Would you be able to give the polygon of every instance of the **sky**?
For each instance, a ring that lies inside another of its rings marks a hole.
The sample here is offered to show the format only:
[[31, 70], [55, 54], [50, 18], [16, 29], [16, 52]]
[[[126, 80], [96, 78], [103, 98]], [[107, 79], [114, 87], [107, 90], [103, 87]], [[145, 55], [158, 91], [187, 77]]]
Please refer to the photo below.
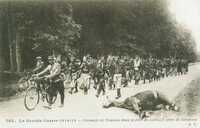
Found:
[[187, 28], [191, 30], [193, 37], [195, 40], [197, 47], [197, 51], [200, 52], [200, 0], [168, 0], [169, 2], [169, 9], [172, 15], [172, 17], [176, 19], [178, 23], [183, 24]]

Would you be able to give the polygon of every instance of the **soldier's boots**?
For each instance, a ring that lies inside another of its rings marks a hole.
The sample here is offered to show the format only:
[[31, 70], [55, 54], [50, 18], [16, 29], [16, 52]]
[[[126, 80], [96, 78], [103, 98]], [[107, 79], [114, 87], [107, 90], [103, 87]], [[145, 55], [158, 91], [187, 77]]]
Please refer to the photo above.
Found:
[[87, 95], [88, 93], [88, 88], [86, 87], [84, 87], [84, 94]]
[[64, 107], [64, 104], [59, 105], [61, 106], [57, 106], [61, 108]]
[[119, 99], [121, 96], [121, 90], [119, 89], [117, 89], [117, 95], [116, 99]]

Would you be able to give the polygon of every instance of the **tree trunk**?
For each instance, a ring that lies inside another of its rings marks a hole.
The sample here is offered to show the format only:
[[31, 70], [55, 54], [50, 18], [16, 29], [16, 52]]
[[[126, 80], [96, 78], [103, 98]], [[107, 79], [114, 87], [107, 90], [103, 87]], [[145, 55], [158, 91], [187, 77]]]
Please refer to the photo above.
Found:
[[16, 33], [16, 38], [15, 42], [16, 46], [15, 53], [16, 51], [16, 60], [17, 68], [17, 72], [21, 72], [22, 70], [22, 64], [21, 51], [21, 44], [20, 35], [17, 31]]
[[10, 63], [10, 71], [14, 72], [13, 71], [15, 70], [14, 61], [13, 49], [13, 45], [11, 44], [9, 45], [9, 49]]
[[[5, 60], [3, 52], [2, 41], [0, 36], [0, 71], [3, 71], [5, 68]], [[1, 34], [0, 33], [0, 35], [1, 35]]]
[[14, 47], [13, 36], [12, 31], [13, 33], [12, 27], [12, 23], [10, 19], [10, 18], [9, 16], [8, 25], [8, 36], [9, 50], [10, 65], [10, 71], [14, 72], [15, 70], [15, 62], [14, 64], [15, 60], [14, 62], [15, 57], [14, 54], [15, 56], [14, 51]]
[[[3, 50], [4, 47], [2, 37], [2, 33], [3, 35], [2, 31], [3, 27], [2, 29], [3, 26], [1, 21], [0, 23], [0, 71], [4, 70], [5, 68], [5, 63], [4, 52], [3, 54], [4, 48]], [[0, 12], [0, 20], [3, 21], [3, 17], [2, 19], [3, 15], [2, 17], [2, 12]]]
[[54, 49], [52, 51], [52, 55], [55, 59], [56, 56], [56, 53]]
[[7, 22], [8, 36], [9, 50], [10, 64], [10, 71], [13, 71], [11, 72], [15, 71], [15, 59], [14, 48], [13, 33], [13, 19], [12, 10], [11, 3], [12, 2], [8, 1], [7, 20], [8, 24]]

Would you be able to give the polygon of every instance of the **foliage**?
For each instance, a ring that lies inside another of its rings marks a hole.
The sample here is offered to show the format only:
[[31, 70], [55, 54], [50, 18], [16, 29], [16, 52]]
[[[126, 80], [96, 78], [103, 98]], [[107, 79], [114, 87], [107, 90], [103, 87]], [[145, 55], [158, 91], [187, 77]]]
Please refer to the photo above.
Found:
[[[3, 27], [0, 28], [2, 34], [4, 34], [1, 43], [4, 48], [5, 55], [10, 56], [8, 45], [11, 43], [16, 43], [17, 38], [20, 43], [20, 50], [14, 54], [21, 54], [23, 64], [24, 68], [29, 68], [33, 65], [34, 57], [39, 55], [45, 57], [53, 53], [59, 53], [67, 57], [72, 54], [81, 57], [88, 53], [94, 56], [106, 55], [110, 54], [119, 55], [128, 55], [133, 56], [137, 54], [147, 57], [151, 55], [158, 57], [181, 57], [192, 60], [195, 60], [196, 55], [195, 45], [194, 41], [189, 31], [176, 23], [171, 17], [167, 9], [167, 3], [163, 0], [138, 0], [114, 1], [107, 1], [55, 1], [11, 1], [4, 1], [0, 6], [0, 11]], [[6, 57], [8, 64], [10, 60]]]
[[[167, 5], [166, 1], [162, 0], [129, 0], [125, 1], [89, 2], [71, 2], [74, 9], [74, 17], [76, 21], [82, 24], [81, 42], [83, 47], [83, 52], [89, 52], [93, 55], [102, 54], [109, 54], [109, 53], [122, 55], [127, 53], [130, 55], [140, 54], [145, 56], [152, 55], [159, 57], [171, 57], [169, 56], [177, 57], [175, 56], [190, 58], [191, 56], [195, 57], [195, 48], [194, 41], [189, 31], [185, 30], [172, 19], [167, 9]], [[184, 53], [184, 55], [180, 54]]]
[[81, 25], [75, 23], [75, 22], [72, 18], [72, 9], [71, 5], [65, 2], [18, 2], [16, 3], [11, 3], [13, 4], [12, 8], [13, 10], [12, 12], [16, 20], [15, 23], [16, 28], [17, 26], [17, 32], [18, 32], [23, 36], [24, 40], [25, 41], [21, 43], [28, 43], [34, 45], [33, 50], [44, 51], [48, 51], [52, 52], [54, 50], [60, 53], [64, 53], [68, 51], [68, 49], [66, 49], [66, 46], [73, 46], [73, 42], [78, 38], [80, 37], [80, 33]]

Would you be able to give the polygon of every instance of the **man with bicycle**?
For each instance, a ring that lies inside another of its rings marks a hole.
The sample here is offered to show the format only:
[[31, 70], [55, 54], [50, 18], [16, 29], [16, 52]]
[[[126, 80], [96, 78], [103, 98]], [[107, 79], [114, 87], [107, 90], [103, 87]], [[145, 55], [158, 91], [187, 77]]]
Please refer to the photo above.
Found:
[[[37, 77], [41, 77], [42, 85], [43, 83], [43, 88], [44, 90], [44, 85], [46, 84], [50, 85], [50, 87], [48, 91], [49, 95], [50, 94], [50, 104], [51, 102], [53, 99], [53, 95], [54, 97], [57, 93], [55, 92], [58, 91], [60, 95], [61, 99], [61, 103], [60, 107], [63, 107], [64, 105], [64, 86], [63, 82], [60, 78], [61, 70], [61, 66], [58, 59], [54, 59], [54, 57], [50, 56], [48, 58], [49, 64], [44, 70], [37, 74], [34, 75]], [[51, 105], [51, 103], [50, 105], [49, 103], [49, 108]], [[40, 76], [44, 76], [42, 77]]]
[[45, 78], [45, 75], [49, 74], [51, 69], [54, 62], [54, 60], [52, 56], [49, 56], [48, 59], [48, 63], [47, 67], [40, 72], [36, 74], [33, 75], [33, 76], [36, 80], [36, 82], [38, 87], [42, 92], [43, 98], [44, 100], [45, 87], [46, 89], [45, 84], [46, 86], [47, 82], [44, 78]]

